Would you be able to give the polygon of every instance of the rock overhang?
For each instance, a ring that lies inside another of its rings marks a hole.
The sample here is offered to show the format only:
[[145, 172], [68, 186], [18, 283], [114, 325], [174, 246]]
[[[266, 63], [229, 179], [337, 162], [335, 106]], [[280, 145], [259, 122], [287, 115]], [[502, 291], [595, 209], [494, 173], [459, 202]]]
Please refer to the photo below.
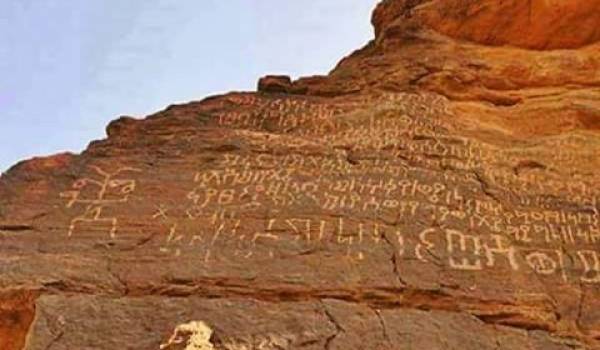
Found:
[[417, 27], [431, 29], [452, 38], [490, 46], [510, 46], [534, 50], [575, 49], [595, 44], [600, 41], [600, 0], [576, 0], [572, 1], [550, 0], [511, 0], [507, 1], [487, 0], [447, 0], [441, 1], [433, 0], [384, 0], [378, 7], [372, 19], [377, 37], [385, 37], [389, 29], [395, 26]]

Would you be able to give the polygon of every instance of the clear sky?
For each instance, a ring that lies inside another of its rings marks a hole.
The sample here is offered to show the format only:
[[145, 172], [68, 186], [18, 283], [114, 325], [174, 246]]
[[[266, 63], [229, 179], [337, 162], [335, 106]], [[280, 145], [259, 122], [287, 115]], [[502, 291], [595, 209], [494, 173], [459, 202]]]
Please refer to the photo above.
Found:
[[209, 95], [235, 90], [254, 90], [259, 77], [266, 74], [287, 74], [293, 77], [327, 73], [340, 59], [372, 38], [370, 14], [378, 0], [118, 0], [0, 0], [0, 171], [5, 170], [19, 160], [66, 151], [81, 152], [91, 140], [103, 138], [106, 124], [121, 115], [141, 117], [164, 108], [169, 104], [201, 99]]

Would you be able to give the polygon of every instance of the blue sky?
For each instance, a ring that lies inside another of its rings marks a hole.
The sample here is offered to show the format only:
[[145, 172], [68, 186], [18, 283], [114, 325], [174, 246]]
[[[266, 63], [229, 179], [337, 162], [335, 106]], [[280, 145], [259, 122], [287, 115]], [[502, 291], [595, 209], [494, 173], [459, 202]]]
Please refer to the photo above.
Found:
[[162, 109], [170, 104], [201, 99], [206, 96], [234, 90], [254, 90], [258, 77], [271, 73], [298, 76], [327, 73], [340, 59], [372, 38], [370, 14], [378, 0], [131, 0], [0, 0], [0, 159], [0, 170], [5, 170], [19, 160], [66, 151], [81, 152], [91, 140], [103, 138], [106, 124], [121, 115], [140, 117]]

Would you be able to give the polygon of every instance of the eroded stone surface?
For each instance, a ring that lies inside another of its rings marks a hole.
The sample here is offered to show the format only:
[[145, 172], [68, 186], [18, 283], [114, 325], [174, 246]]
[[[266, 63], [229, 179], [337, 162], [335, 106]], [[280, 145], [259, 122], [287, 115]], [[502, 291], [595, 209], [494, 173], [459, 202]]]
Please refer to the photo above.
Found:
[[[82, 155], [62, 155], [20, 163], [0, 178], [0, 289], [22, 294], [2, 294], [0, 313], [21, 315], [18, 322], [0, 323], [0, 329], [19, 329], [5, 347], [32, 349], [158, 349], [161, 345], [184, 349], [199, 323], [213, 331], [208, 342], [216, 349], [590, 349], [600, 348], [600, 260], [599, 191], [600, 139], [598, 135], [596, 51], [589, 48], [556, 52], [485, 46], [441, 36], [421, 27], [392, 27], [410, 1], [384, 1], [375, 16], [377, 40], [342, 61], [329, 77], [311, 77], [290, 83], [288, 92], [234, 93], [169, 108], [141, 121], [125, 116], [107, 126], [108, 139], [92, 143]], [[23, 302], [11, 302], [15, 295], [30, 296]]]
[[525, 48], [542, 50], [555, 49], [573, 49], [597, 43], [600, 39], [600, 33], [597, 29], [597, 25], [600, 21], [600, 1], [596, 0], [510, 0], [506, 1], [486, 0], [387, 0], [382, 2], [374, 17], [374, 24], [378, 34], [396, 25], [404, 25], [399, 22], [416, 21], [437, 31], [457, 39], [467, 40], [486, 45], [510, 45]]
[[[202, 330], [210, 324], [213, 332], [208, 340], [202, 335], [198, 347], [189, 346], [184, 335], [179, 347], [163, 345], [167, 349], [178, 348], [188, 350], [220, 349], [227, 350], [260, 349], [356, 349], [358, 344], [367, 349], [547, 349], [573, 349], [580, 345], [575, 341], [556, 338], [543, 331], [525, 331], [508, 327], [493, 327], [472, 316], [452, 312], [373, 308], [366, 305], [326, 299], [320, 301], [276, 303], [237, 299], [208, 300], [204, 298], [170, 298], [152, 297], [115, 299], [90, 296], [64, 297], [42, 297], [38, 302], [39, 315], [32, 327], [38, 336], [29, 343], [29, 349], [102, 349], [119, 348], [124, 344], [133, 349], [157, 349], [155, 344], [162, 339], [171, 339], [171, 344], [176, 346], [177, 338], [170, 335], [169, 326], [174, 322], [183, 322], [180, 329], [188, 329], [195, 334], [199, 324]], [[186, 321], [200, 317], [206, 321]], [[78, 322], [85, 317], [89, 322]]]

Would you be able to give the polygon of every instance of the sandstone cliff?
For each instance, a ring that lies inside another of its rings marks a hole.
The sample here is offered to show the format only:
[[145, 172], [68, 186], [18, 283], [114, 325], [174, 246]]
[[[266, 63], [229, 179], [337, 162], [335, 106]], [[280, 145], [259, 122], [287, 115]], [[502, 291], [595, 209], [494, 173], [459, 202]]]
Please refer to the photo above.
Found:
[[384, 0], [374, 12], [375, 39], [343, 60], [327, 75], [292, 80], [275, 76], [263, 78], [256, 93], [233, 93], [169, 108], [142, 120], [122, 116], [107, 127], [107, 139], [92, 142], [82, 155], [65, 154], [21, 162], [0, 178], [0, 349], [192, 349], [600, 349], [600, 133], [600, 1]]

